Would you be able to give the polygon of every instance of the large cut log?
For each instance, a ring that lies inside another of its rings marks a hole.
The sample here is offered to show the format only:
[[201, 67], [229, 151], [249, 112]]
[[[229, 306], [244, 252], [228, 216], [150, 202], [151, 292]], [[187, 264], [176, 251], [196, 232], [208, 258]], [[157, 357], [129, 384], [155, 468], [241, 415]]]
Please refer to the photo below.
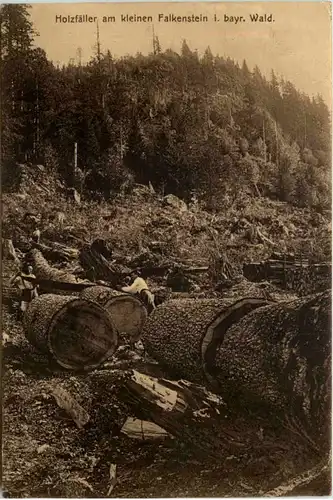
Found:
[[58, 364], [68, 369], [77, 370], [81, 369], [85, 370], [94, 368], [107, 359], [113, 354], [117, 346], [117, 332], [108, 313], [100, 306], [93, 302], [68, 296], [45, 294], [33, 300], [29, 305], [23, 319], [24, 332], [30, 343], [42, 352], [49, 354], [56, 360]]
[[254, 309], [268, 304], [269, 302], [262, 298], [247, 298], [242, 300], [228, 299], [180, 299], [170, 300], [157, 307], [148, 318], [143, 331], [142, 336], [148, 352], [154, 358], [174, 376], [186, 378], [199, 383], [203, 383], [208, 375], [210, 383], [213, 382], [209, 374], [213, 365], [216, 351], [230, 325], [234, 323]]
[[142, 329], [147, 317], [147, 311], [143, 303], [138, 299], [130, 294], [113, 290], [110, 288], [99, 286], [94, 286], [85, 289], [81, 294], [81, 298], [95, 302], [104, 307], [108, 312], [116, 328], [119, 333], [124, 333], [130, 336], [132, 342], [137, 342], [140, 338]]
[[284, 303], [269, 305], [253, 311], [228, 329], [216, 354], [214, 376], [219, 382], [222, 395], [229, 404], [237, 404], [241, 407], [255, 406], [270, 409], [279, 418], [285, 419], [288, 425], [314, 443], [319, 448], [329, 445], [331, 398], [331, 295], [329, 291], [317, 295]]

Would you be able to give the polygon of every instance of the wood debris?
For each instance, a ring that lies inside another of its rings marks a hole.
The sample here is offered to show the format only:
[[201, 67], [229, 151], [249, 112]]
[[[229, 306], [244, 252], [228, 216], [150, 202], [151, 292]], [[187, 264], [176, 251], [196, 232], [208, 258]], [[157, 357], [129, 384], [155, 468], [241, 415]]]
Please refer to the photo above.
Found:
[[58, 387], [59, 388], [52, 389], [52, 395], [54, 396], [59, 407], [65, 410], [73, 419], [79, 429], [81, 429], [90, 421], [90, 416], [86, 410], [81, 406], [71, 394], [62, 388]]
[[113, 463], [111, 464], [110, 465], [109, 472], [110, 482], [108, 490], [106, 494], [107, 497], [109, 497], [117, 483], [117, 475], [116, 477], [117, 469], [117, 465]]

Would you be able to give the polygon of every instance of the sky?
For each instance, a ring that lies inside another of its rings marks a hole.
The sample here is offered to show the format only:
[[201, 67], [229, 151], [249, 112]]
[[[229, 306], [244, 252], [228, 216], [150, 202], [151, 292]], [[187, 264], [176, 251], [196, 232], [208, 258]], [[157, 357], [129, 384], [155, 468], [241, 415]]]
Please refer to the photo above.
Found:
[[[327, 103], [331, 105], [332, 80], [331, 3], [324, 1], [318, 2], [276, 2], [190, 3], [103, 3], [33, 4], [30, 11], [33, 24], [39, 35], [36, 39], [36, 44], [44, 49], [49, 59], [58, 64], [68, 63], [71, 58], [78, 62], [80, 51], [82, 62], [88, 61], [94, 53], [97, 36], [97, 22], [72, 23], [56, 22], [56, 16], [62, 17], [81, 15], [85, 15], [97, 18], [99, 27], [101, 50], [105, 52], [108, 48], [114, 56], [118, 57], [139, 52], [146, 54], [152, 50], [152, 40], [153, 32], [158, 36], [162, 49], [170, 48], [179, 52], [182, 40], [186, 40], [191, 49], [197, 49], [201, 55], [209, 45], [214, 54], [230, 57], [241, 64], [245, 58], [251, 70], [256, 64], [265, 76], [269, 76], [272, 68], [277, 75], [291, 81], [300, 90], [310, 95], [321, 94]], [[176, 23], [159, 20], [159, 14], [181, 16], [207, 16], [208, 22]], [[135, 23], [121, 21], [121, 16], [127, 15], [152, 16], [152, 21]], [[272, 16], [272, 22], [251, 22], [250, 14]], [[103, 16], [109, 17], [111, 22], [103, 22]]]

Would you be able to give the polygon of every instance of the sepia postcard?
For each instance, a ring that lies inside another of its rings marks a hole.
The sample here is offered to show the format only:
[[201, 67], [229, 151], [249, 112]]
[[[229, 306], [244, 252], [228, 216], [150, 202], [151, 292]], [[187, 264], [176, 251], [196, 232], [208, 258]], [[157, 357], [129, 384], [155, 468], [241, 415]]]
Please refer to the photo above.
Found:
[[331, 492], [331, 191], [332, 7], [330, 2], [243, 2], [60, 3], [1, 4], [1, 33], [2, 345], [2, 496], [12, 498], [132, 498], [329, 496]]

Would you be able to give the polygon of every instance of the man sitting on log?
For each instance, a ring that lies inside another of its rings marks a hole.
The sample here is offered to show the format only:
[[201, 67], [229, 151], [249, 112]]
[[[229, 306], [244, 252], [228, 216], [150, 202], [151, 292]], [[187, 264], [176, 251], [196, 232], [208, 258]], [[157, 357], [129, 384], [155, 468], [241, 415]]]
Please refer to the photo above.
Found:
[[150, 292], [147, 284], [141, 277], [137, 277], [131, 285], [126, 287], [122, 287], [121, 290], [125, 292], [133, 295], [137, 295], [140, 299], [145, 305], [147, 309], [149, 315], [155, 308], [154, 295]]

